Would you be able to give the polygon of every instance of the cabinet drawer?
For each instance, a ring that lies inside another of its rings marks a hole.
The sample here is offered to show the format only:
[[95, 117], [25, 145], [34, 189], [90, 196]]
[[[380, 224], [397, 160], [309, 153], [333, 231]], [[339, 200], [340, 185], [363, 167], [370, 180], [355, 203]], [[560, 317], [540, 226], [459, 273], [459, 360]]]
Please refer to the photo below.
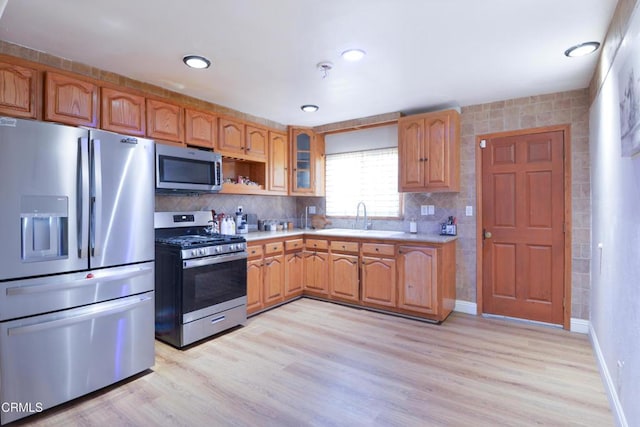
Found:
[[310, 239], [306, 239], [306, 243], [305, 245], [307, 250], [324, 250], [328, 249], [328, 243], [326, 240]]
[[358, 251], [358, 243], [356, 242], [342, 241], [331, 241], [330, 244], [331, 251], [350, 252], [357, 253]]
[[303, 239], [301, 237], [300, 239], [288, 240], [285, 243], [285, 247], [286, 251], [289, 251], [303, 249], [304, 245]]
[[263, 255], [263, 249], [262, 245], [253, 245], [247, 247], [248, 255], [249, 258], [254, 258], [259, 257]]
[[274, 242], [266, 244], [265, 243], [265, 248], [264, 252], [266, 256], [267, 255], [279, 253], [283, 252], [284, 246], [283, 242], [281, 241], [279, 242]]
[[378, 255], [393, 256], [395, 255], [395, 249], [394, 245], [388, 244], [366, 243], [362, 243], [362, 252], [368, 254]]

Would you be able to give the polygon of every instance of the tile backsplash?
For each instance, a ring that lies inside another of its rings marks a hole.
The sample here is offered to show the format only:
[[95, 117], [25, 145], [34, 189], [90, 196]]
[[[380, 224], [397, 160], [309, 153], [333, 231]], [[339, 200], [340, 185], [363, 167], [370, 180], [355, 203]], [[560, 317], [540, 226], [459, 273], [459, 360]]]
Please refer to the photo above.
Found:
[[234, 214], [238, 206], [242, 206], [245, 213], [254, 213], [261, 219], [273, 219], [281, 221], [294, 221], [296, 217], [296, 199], [292, 197], [280, 196], [270, 196], [214, 194], [208, 195], [190, 196], [157, 195], [155, 199], [156, 206], [155, 211], [176, 211], [180, 212], [187, 211], [195, 211], [215, 209], [217, 213]]

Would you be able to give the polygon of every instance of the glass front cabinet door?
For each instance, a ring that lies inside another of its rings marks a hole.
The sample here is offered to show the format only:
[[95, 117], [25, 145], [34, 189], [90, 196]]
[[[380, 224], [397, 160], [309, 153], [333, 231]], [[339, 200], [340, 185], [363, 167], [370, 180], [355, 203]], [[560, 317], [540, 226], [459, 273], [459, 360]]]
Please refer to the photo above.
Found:
[[312, 130], [295, 128], [291, 130], [292, 148], [293, 152], [291, 157], [292, 161], [292, 193], [314, 193], [314, 164], [313, 157], [314, 135]]

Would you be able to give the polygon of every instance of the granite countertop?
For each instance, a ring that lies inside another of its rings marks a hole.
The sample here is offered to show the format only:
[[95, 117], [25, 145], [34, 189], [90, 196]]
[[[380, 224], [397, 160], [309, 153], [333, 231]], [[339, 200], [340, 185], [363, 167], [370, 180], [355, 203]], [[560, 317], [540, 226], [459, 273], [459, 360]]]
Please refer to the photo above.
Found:
[[343, 229], [324, 229], [320, 230], [306, 229], [293, 229], [295, 230], [272, 231], [253, 232], [243, 235], [248, 242], [287, 237], [305, 237], [355, 238], [396, 241], [426, 243], [437, 243], [442, 244], [457, 240], [458, 236], [445, 236], [434, 234], [419, 233], [415, 234], [399, 231], [375, 230]]

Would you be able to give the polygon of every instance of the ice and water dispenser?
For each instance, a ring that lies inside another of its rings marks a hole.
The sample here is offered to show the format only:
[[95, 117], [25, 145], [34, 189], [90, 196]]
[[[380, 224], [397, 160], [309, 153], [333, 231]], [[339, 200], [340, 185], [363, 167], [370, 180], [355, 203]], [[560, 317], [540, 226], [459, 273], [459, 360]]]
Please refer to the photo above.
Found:
[[21, 258], [23, 262], [29, 262], [46, 261], [68, 257], [68, 198], [59, 196], [22, 196], [21, 201]]

